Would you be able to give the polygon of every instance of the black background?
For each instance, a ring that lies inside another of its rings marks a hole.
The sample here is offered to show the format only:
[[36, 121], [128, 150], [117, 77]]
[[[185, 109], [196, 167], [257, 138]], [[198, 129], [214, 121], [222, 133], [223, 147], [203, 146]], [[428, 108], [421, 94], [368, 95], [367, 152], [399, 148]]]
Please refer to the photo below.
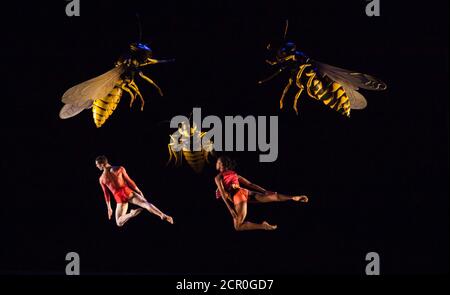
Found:
[[[3, 6], [3, 101], [1, 128], [4, 152], [1, 160], [3, 185], [1, 212], [2, 236], [0, 251], [0, 272], [4, 274], [64, 274], [66, 252], [75, 251], [81, 255], [81, 271], [85, 274], [338, 274], [364, 274], [366, 252], [375, 251], [381, 255], [381, 272], [388, 274], [444, 273], [448, 268], [448, 1], [409, 2], [382, 1], [382, 16], [370, 18], [365, 15], [365, 1], [281, 1], [191, 3], [184, 4], [173, 1], [81, 1], [81, 16], [68, 18], [64, 11], [66, 2], [48, 3], [43, 1]], [[238, 162], [238, 172], [256, 183], [273, 190], [290, 194], [305, 193], [311, 197], [308, 205], [285, 203], [250, 205], [248, 220], [266, 220], [280, 225], [276, 232], [234, 232], [229, 214], [222, 203], [214, 198], [213, 165], [197, 176], [187, 167], [166, 167], [168, 135], [172, 132], [166, 121], [179, 114], [189, 115], [193, 106], [202, 108], [203, 115], [279, 115], [279, 157], [275, 163], [259, 163], [256, 152], [230, 153]], [[285, 110], [278, 110], [278, 99], [288, 77], [284, 75], [260, 87], [255, 83], [273, 72], [264, 62], [266, 43], [280, 41], [286, 17], [290, 20], [288, 39], [296, 42], [300, 49], [313, 58], [330, 64], [372, 74], [388, 83], [389, 89], [383, 92], [363, 92], [369, 103], [367, 110], [353, 112], [349, 120], [303, 95], [299, 102], [300, 115], [296, 116], [290, 105], [293, 95], [288, 96]], [[144, 113], [136, 105], [130, 110], [125, 96], [116, 111], [101, 129], [96, 129], [89, 110], [69, 120], [59, 120], [60, 98], [67, 88], [110, 69], [115, 61], [138, 36], [135, 12], [141, 15], [144, 41], [150, 43], [156, 58], [176, 58], [176, 63], [149, 67], [146, 71], [165, 91], [163, 99], [142, 80], [137, 81], [146, 100]], [[124, 165], [150, 201], [175, 218], [176, 225], [171, 226], [146, 213], [119, 229], [107, 216], [94, 159], [99, 154], [106, 154], [114, 165]]]

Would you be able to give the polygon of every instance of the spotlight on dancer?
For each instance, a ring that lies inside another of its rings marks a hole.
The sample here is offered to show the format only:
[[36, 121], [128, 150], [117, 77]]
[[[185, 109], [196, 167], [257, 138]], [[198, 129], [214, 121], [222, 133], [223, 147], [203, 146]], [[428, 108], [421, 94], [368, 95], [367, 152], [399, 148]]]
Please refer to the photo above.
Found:
[[307, 203], [309, 198], [305, 195], [293, 196], [285, 195], [275, 192], [267, 190], [251, 182], [245, 178], [237, 174], [234, 170], [236, 163], [227, 156], [220, 156], [216, 163], [216, 168], [220, 173], [214, 178], [217, 186], [216, 194], [216, 198], [222, 198], [232, 216], [235, 230], [239, 231], [252, 230], [275, 230], [278, 226], [270, 224], [265, 220], [261, 223], [257, 223], [246, 221], [247, 209], [248, 202], [264, 203], [273, 202], [293, 201]]
[[[170, 216], [165, 214], [156, 207], [152, 203], [148, 202], [141, 191], [134, 182], [128, 175], [125, 168], [122, 166], [113, 166], [110, 164], [105, 156], [98, 156], [95, 161], [97, 168], [103, 172], [99, 179], [100, 184], [103, 190], [108, 212], [108, 218], [111, 219], [113, 211], [111, 207], [110, 195], [112, 194], [117, 204], [115, 214], [117, 226], [122, 227], [127, 221], [141, 213], [144, 209], [166, 221], [173, 224], [173, 218]], [[139, 208], [128, 211], [128, 207], [129, 203], [138, 206]]]

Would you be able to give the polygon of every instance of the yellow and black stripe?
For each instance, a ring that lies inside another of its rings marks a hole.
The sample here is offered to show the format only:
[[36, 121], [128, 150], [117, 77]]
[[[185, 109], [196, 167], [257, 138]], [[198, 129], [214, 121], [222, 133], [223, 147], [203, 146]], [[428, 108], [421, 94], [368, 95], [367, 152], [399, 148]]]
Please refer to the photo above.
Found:
[[349, 98], [344, 89], [340, 84], [332, 80], [326, 76], [320, 78], [315, 71], [311, 70], [310, 72], [306, 73], [306, 76], [309, 77], [306, 87], [309, 96], [315, 99], [320, 101], [332, 109], [350, 118], [350, 112], [351, 108]]
[[[214, 156], [214, 149], [213, 142], [210, 140], [202, 143], [202, 139], [208, 132], [198, 132], [195, 127], [189, 129], [185, 128], [179, 128], [178, 134], [184, 137], [183, 142], [189, 135], [189, 146], [183, 146], [180, 152], [175, 149], [174, 150], [175, 144], [181, 144], [181, 140], [179, 137], [176, 143], [177, 138], [170, 135], [171, 139], [168, 145], [169, 153], [169, 159], [167, 163], [168, 165], [174, 157], [175, 161], [175, 165], [181, 165], [182, 158], [184, 158], [189, 166], [197, 173], [201, 173], [203, 170], [206, 164], [209, 164], [209, 155]], [[193, 150], [196, 144], [201, 144], [201, 150]]]
[[106, 97], [95, 100], [92, 107], [93, 117], [95, 123], [98, 129], [100, 128], [114, 111], [120, 101], [123, 91], [120, 86], [120, 81], [116, 85]]
[[205, 150], [199, 151], [195, 151], [183, 150], [183, 155], [186, 160], [188, 164], [194, 171], [194, 172], [198, 173], [202, 172], [203, 169], [208, 155], [208, 152], [204, 151]]

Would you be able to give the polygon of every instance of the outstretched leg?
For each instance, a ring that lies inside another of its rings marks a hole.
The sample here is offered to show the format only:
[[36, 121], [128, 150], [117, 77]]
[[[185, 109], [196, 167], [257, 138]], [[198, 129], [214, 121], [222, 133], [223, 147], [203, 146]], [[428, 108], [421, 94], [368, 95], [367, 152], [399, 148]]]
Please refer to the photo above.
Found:
[[131, 203], [145, 209], [151, 213], [158, 216], [163, 220], [165, 220], [170, 223], [173, 224], [173, 218], [170, 216], [165, 214], [161, 211], [155, 206], [146, 200], [143, 196], [133, 192], [133, 198], [130, 199], [130, 203]]
[[128, 207], [128, 203], [118, 203], [116, 207], [116, 211], [115, 213], [117, 226], [122, 227], [129, 219], [134, 217], [138, 215], [143, 209], [142, 208], [134, 209], [127, 213]]
[[237, 214], [237, 216], [233, 218], [234, 226], [234, 227], [236, 231], [254, 230], [274, 230], [278, 227], [275, 225], [271, 225], [267, 222], [265, 221], [260, 224], [251, 222], [245, 220], [247, 213], [247, 202], [242, 202], [240, 203], [235, 205], [235, 210]]
[[163, 97], [163, 93], [161, 89], [153, 80], [146, 76], [140, 71], [139, 74], [141, 77], [155, 87], [158, 91], [161, 97], [162, 95]]
[[274, 192], [271, 192], [265, 195], [257, 193], [255, 196], [256, 201], [263, 203], [272, 202], [280, 202], [292, 200], [293, 201], [308, 202], [309, 200], [307, 196], [305, 195], [293, 196], [285, 195]]
[[287, 93], [293, 82], [293, 79], [291, 78], [290, 77], [288, 83], [285, 87], [282, 94], [280, 101], [280, 109], [284, 108], [283, 107], [284, 98]]

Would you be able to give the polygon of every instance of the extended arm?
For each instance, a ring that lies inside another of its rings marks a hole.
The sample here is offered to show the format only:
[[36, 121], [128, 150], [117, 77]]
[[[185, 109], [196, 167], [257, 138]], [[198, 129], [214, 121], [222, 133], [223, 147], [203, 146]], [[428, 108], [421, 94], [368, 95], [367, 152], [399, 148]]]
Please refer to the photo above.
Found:
[[243, 177], [239, 175], [238, 177], [239, 183], [240, 185], [245, 187], [251, 190], [265, 194], [267, 191], [267, 190], [257, 185], [250, 182], [250, 181]]
[[130, 188], [136, 192], [141, 195], [143, 195], [141, 191], [139, 189], [135, 183], [129, 176], [127, 173], [125, 168], [123, 166], [122, 169], [122, 175], [124, 179], [127, 183]]
[[104, 193], [105, 201], [107, 206], [108, 214], [108, 219], [111, 219], [112, 214], [112, 210], [110, 200], [110, 194], [109, 190], [105, 184], [100, 180], [99, 181], [101, 186]]

